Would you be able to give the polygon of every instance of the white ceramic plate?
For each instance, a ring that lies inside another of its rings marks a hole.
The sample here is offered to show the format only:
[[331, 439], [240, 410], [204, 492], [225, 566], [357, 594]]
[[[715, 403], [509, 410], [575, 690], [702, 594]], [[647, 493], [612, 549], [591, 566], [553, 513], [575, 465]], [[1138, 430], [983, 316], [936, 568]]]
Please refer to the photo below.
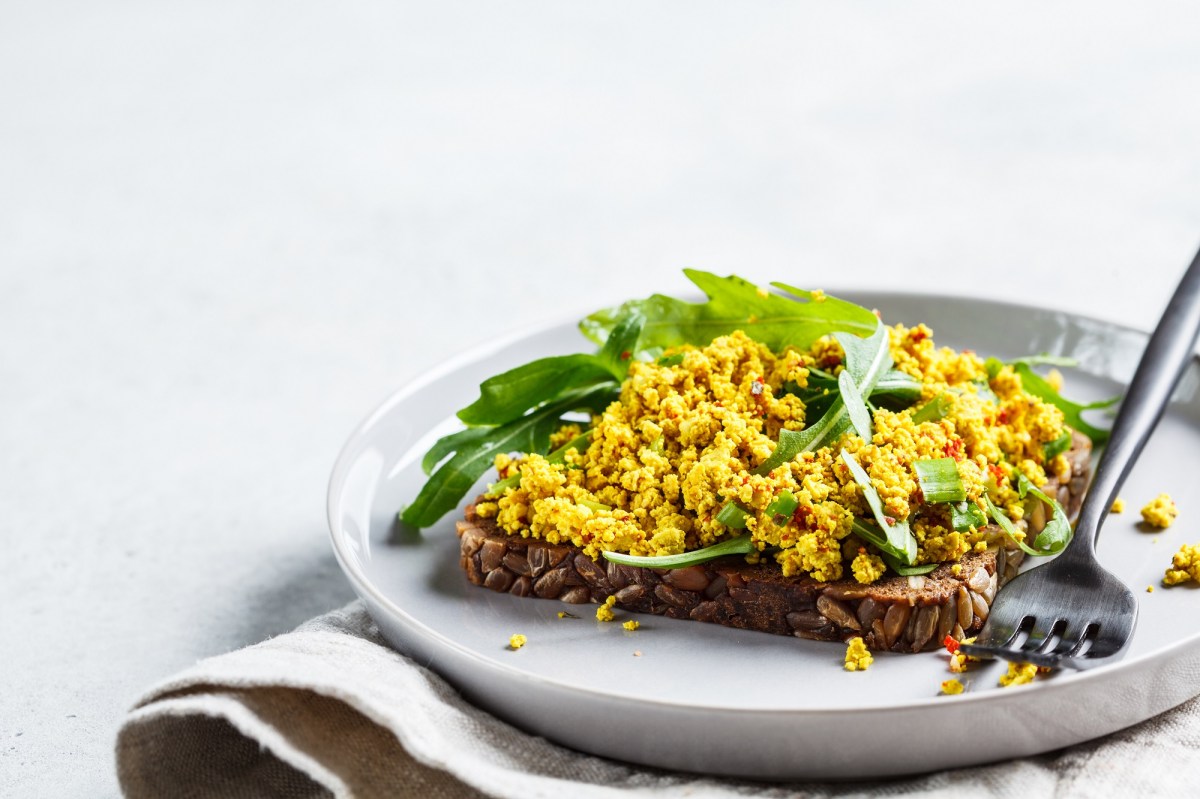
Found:
[[[533, 358], [588, 348], [571, 320], [510, 338], [473, 351], [388, 399], [353, 434], [336, 463], [329, 488], [328, 509], [334, 549], [349, 579], [391, 644], [449, 680], [472, 702], [525, 730], [580, 750], [657, 767], [763, 779], [864, 778], [956, 767], [1044, 752], [1106, 734], [1153, 716], [1200, 692], [1200, 593], [1187, 587], [1151, 592], [1180, 543], [1198, 541], [1191, 489], [1200, 470], [1200, 371], [1193, 363], [1174, 403], [1123, 490], [1129, 510], [1108, 520], [1098, 548], [1102, 562], [1135, 589], [1141, 604], [1139, 627], [1123, 661], [1086, 672], [1054, 674], [1025, 687], [997, 688], [1003, 665], [989, 664], [964, 676], [964, 695], [939, 696], [939, 686], [949, 675], [944, 654], [880, 655], [867, 673], [842, 670], [843, 646], [645, 615], [637, 632], [593, 620], [593, 608], [499, 594], [468, 584], [459, 567], [453, 516], [417, 536], [396, 526], [396, 509], [414, 497], [423, 481], [419, 458], [436, 438], [456, 428], [453, 411], [474, 399], [481, 379]], [[969, 299], [896, 294], [847, 294], [848, 298], [882, 310], [885, 321], [931, 324], [937, 342], [1004, 358], [1046, 351], [1076, 356], [1082, 368], [1067, 371], [1068, 395], [1085, 400], [1112, 396], [1131, 375], [1147, 336], [1136, 331], [1057, 312]], [[1183, 515], [1174, 527], [1158, 534], [1139, 531], [1137, 508], [1163, 490], [1177, 498]], [[506, 645], [513, 632], [527, 635], [527, 647], [511, 652]], [[575, 611], [580, 619], [558, 619], [562, 609]]]

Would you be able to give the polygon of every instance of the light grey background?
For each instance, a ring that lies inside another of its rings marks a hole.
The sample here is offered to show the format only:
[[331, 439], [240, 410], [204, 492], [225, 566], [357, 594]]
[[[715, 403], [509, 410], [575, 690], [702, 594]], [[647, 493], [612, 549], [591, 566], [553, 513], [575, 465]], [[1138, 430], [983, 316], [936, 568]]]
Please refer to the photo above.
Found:
[[0, 794], [114, 795], [111, 743], [122, 713], [149, 684], [201, 658], [269, 637], [352, 597], [329, 552], [323, 516], [324, 482], [342, 439], [380, 398], [463, 347], [533, 320], [654, 290], [683, 291], [682, 266], [815, 286], [906, 288], [1022, 299], [1149, 327], [1200, 240], [1200, 8], [1188, 3], [1011, 3], [980, 8], [961, 3], [571, 3], [380, 2], [6, 3], [0, 8]]

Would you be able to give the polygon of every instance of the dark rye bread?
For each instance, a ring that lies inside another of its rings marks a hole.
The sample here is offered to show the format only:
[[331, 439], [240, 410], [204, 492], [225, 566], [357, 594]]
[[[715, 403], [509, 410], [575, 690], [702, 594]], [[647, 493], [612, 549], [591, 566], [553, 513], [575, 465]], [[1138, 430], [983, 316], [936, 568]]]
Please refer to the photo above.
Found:
[[[748, 565], [742, 556], [730, 556], [683, 569], [659, 570], [595, 561], [574, 546], [509, 535], [499, 530], [493, 520], [478, 517], [472, 504], [458, 525], [462, 566], [470, 582], [496, 591], [578, 604], [600, 603], [615, 595], [617, 606], [626, 610], [818, 640], [843, 640], [860, 634], [871, 649], [914, 652], [938, 646], [947, 634], [961, 639], [982, 627], [998, 587], [1015, 574], [1024, 553], [999, 547], [963, 556], [958, 575], [951, 564], [943, 564], [924, 577], [890, 577], [865, 586], [850, 578], [825, 583], [806, 577], [785, 577], [774, 562]], [[1063, 485], [1054, 480], [1043, 489], [1058, 498], [1072, 517], [1077, 512], [1088, 477], [1090, 440], [1076, 433], [1069, 455], [1073, 468], [1072, 478]]]

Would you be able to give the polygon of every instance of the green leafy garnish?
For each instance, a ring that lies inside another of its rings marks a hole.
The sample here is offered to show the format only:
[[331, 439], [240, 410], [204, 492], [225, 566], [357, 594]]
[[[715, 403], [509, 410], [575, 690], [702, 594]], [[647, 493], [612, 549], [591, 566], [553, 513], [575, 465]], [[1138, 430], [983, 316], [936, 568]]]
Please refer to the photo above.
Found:
[[1070, 540], [1073, 532], [1065, 512], [1059, 504], [1035, 487], [1018, 471], [1018, 494], [1023, 498], [1027, 493], [1031, 493], [1040, 500], [1052, 507], [1052, 517], [1033, 543], [1032, 547], [1025, 543], [1020, 532], [1006, 515], [994, 503], [988, 495], [984, 494], [983, 498], [989, 515], [1020, 548], [1032, 556], [1047, 556], [1062, 551]]
[[867, 442], [871, 441], [873, 434], [871, 413], [868, 409], [865, 401], [859, 391], [849, 370], [843, 370], [839, 376], [839, 388], [842, 400], [846, 407], [846, 411], [851, 424], [857, 435]]
[[605, 381], [619, 382], [624, 379], [644, 320], [637, 312], [630, 312], [618, 322], [599, 354], [576, 354], [541, 358], [487, 379], [480, 386], [480, 398], [457, 413], [462, 421], [470, 425], [500, 425], [518, 418], [531, 409], [566, 390]]
[[505, 424], [486, 429], [485, 434], [466, 436], [459, 432], [445, 438], [452, 439], [451, 444], [435, 443], [443, 457], [452, 454], [431, 476], [413, 502], [403, 510], [400, 517], [404, 523], [417, 527], [427, 527], [452, 510], [491, 465], [496, 455], [509, 452], [544, 453], [548, 450], [550, 435], [563, 423], [562, 416], [567, 413], [584, 410], [599, 413], [615, 396], [615, 388], [610, 383], [569, 392], [528, 414]]
[[830, 296], [817, 303], [811, 293], [779, 283], [771, 284], [790, 296], [763, 292], [754, 284], [737, 276], [719, 277], [709, 272], [687, 269], [683, 273], [708, 296], [707, 302], [693, 303], [657, 294], [645, 299], [628, 301], [620, 306], [593, 313], [580, 323], [581, 332], [597, 343], [605, 341], [614, 327], [627, 313], [637, 310], [647, 319], [638, 346], [644, 351], [658, 351], [685, 344], [707, 344], [717, 337], [742, 329], [776, 352], [788, 345], [805, 348], [820, 337], [835, 331], [846, 331], [868, 335], [878, 324], [873, 313], [857, 305]]
[[785, 489], [778, 494], [766, 508], [766, 514], [772, 517], [791, 517], [795, 512], [799, 504], [793, 493], [789, 490]]
[[850, 452], [842, 450], [841, 457], [862, 491], [865, 499], [879, 527], [882, 531], [886, 547], [874, 542], [877, 547], [900, 559], [904, 565], [914, 565], [917, 555], [918, 544], [906, 520], [895, 520], [885, 514], [880, 496], [872, 484], [868, 475]]
[[917, 459], [913, 465], [925, 502], [932, 503], [960, 502], [966, 499], [966, 491], [953, 458]]
[[1072, 440], [1072, 436], [1069, 430], [1064, 429], [1062, 433], [1058, 438], [1043, 445], [1044, 458], [1048, 462], [1052, 460], [1070, 448]]
[[752, 512], [744, 508], [731, 500], [724, 505], [715, 517], [716, 521], [732, 529], [745, 529], [748, 519], [753, 515]]
[[657, 365], [662, 366], [673, 366], [681, 364], [684, 359], [684, 353], [680, 352], [658, 358]]
[[660, 569], [675, 569], [700, 564], [727, 555], [748, 554], [757, 550], [750, 534], [744, 534], [700, 549], [669, 556], [635, 556], [622, 553], [606, 551], [602, 552], [604, 559], [623, 565]]
[[1084, 404], [1080, 404], [1063, 398], [1053, 386], [1026, 364], [1018, 362], [1013, 367], [1022, 380], [1022, 385], [1025, 391], [1059, 408], [1062, 412], [1066, 423], [1074, 429], [1085, 434], [1097, 445], [1106, 443], [1110, 431], [1093, 426], [1084, 420], [1081, 414], [1085, 411], [1110, 407], [1119, 401], [1120, 397]]
[[[816, 450], [837, 440], [851, 425], [846, 399], [840, 391], [831, 406], [817, 421], [798, 432], [784, 429], [780, 431], [778, 444], [770, 457], [752, 471], [758, 475], [763, 475], [792, 460], [802, 452]], [[863, 339], [847, 334], [835, 334], [845, 353], [845, 372], [849, 374], [858, 393], [856, 399], [863, 414], [868, 413], [862, 403], [862, 397], [869, 394], [880, 377], [892, 364], [887, 327], [877, 321], [876, 328], [870, 337]]]
[[914, 424], [940, 420], [949, 414], [952, 406], [952, 399], [947, 394], [943, 393], [938, 395], [925, 404], [915, 412], [912, 417]]
[[950, 503], [951, 525], [956, 532], [965, 532], [983, 527], [987, 524], [987, 517], [975, 502], [967, 501]]
[[905, 562], [908, 556], [905, 551], [897, 548], [890, 542], [878, 526], [870, 522], [856, 518], [852, 522], [852, 529], [854, 533], [880, 551], [880, 555], [889, 568], [902, 576], [910, 576], [928, 573], [937, 567], [937, 563], [916, 566]]
[[1030, 494], [1047, 505], [1052, 511], [1051, 517], [1034, 542], [1034, 547], [1051, 554], [1061, 551], [1071, 540], [1073, 532], [1068, 516], [1060, 504], [1037, 487], [1022, 473], [1017, 471], [1017, 485], [1018, 495], [1023, 499]]

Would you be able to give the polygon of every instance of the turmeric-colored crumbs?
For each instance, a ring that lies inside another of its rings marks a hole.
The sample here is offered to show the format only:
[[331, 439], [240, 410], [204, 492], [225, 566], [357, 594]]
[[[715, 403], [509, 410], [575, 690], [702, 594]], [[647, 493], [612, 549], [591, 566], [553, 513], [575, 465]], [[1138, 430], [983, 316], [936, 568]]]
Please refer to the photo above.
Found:
[[[478, 503], [475, 511], [510, 534], [575, 545], [595, 559], [605, 550], [644, 556], [675, 555], [749, 532], [757, 549], [749, 558], [774, 557], [785, 576], [804, 575], [831, 582], [851, 573], [861, 583], [873, 583], [886, 573], [878, 554], [850, 532], [853, 518], [871, 516], [861, 490], [838, 455], [842, 448], [853, 454], [880, 495], [887, 516], [908, 521], [918, 543], [917, 564], [954, 561], [993, 542], [994, 528], [954, 531], [946, 505], [923, 503], [913, 464], [918, 459], [953, 457], [969, 501], [981, 506], [984, 491], [1019, 525], [1024, 507], [1014, 488], [1017, 470], [1038, 486], [1062, 466], [1045, 460], [1044, 445], [1063, 434], [1063, 413], [1022, 389], [1020, 376], [1007, 365], [989, 378], [982, 359], [973, 353], [934, 347], [929, 328], [896, 326], [888, 330], [895, 367], [920, 381], [922, 397], [909, 409], [873, 411], [874, 436], [867, 442], [851, 432], [762, 476], [752, 471], [773, 453], [781, 429], [802, 430], [808, 418], [805, 402], [821, 399], [808, 385], [814, 369], [836, 378], [845, 355], [835, 338], [825, 336], [803, 351], [790, 347], [777, 354], [739, 330], [704, 347], [685, 346], [667, 352], [677, 358], [632, 362], [619, 398], [595, 418], [590, 441], [583, 451], [571, 450], [559, 464], [538, 455], [496, 457], [501, 479], [520, 472], [520, 482], [495, 500]], [[744, 529], [732, 530], [715, 519], [719, 510], [732, 500], [751, 512]], [[949, 413], [942, 419], [914, 422], [914, 412], [932, 399], [947, 396]], [[798, 502], [791, 516], [771, 516], [765, 509], [785, 490]], [[579, 432], [574, 424], [553, 437], [560, 446]]]
[[631, 632], [640, 629], [640, 622], [636, 620], [628, 620], [621, 625], [626, 630]]
[[1172, 566], [1167, 569], [1163, 581], [1164, 586], [1172, 586], [1191, 581], [1200, 583], [1200, 545], [1185, 545], [1172, 557]]
[[1007, 687], [1031, 683], [1039, 671], [1038, 667], [1034, 664], [1030, 663], [1021, 663], [1009, 662], [1007, 674], [1000, 676], [999, 685], [1002, 687]]
[[862, 637], [856, 636], [849, 639], [844, 661], [844, 667], [846, 671], [865, 671], [873, 662], [873, 658]]
[[513, 650], [517, 650], [523, 647], [527, 642], [527, 636], [520, 634], [513, 634], [509, 640], [509, 648]]
[[1110, 509], [1111, 513], [1122, 513], [1125, 508], [1125, 501], [1120, 497], [1116, 497], [1113, 502]]
[[962, 683], [957, 679], [952, 678], [941, 683], [941, 693], [948, 695], [955, 695], [963, 693], [964, 687]]
[[1168, 494], [1162, 493], [1141, 509], [1141, 515], [1146, 524], [1159, 529], [1165, 529], [1174, 521], [1178, 514], [1178, 510], [1174, 502]]
[[595, 616], [598, 621], [605, 622], [609, 622], [613, 621], [615, 617], [612, 610], [616, 600], [615, 596], [609, 596], [596, 610]]

